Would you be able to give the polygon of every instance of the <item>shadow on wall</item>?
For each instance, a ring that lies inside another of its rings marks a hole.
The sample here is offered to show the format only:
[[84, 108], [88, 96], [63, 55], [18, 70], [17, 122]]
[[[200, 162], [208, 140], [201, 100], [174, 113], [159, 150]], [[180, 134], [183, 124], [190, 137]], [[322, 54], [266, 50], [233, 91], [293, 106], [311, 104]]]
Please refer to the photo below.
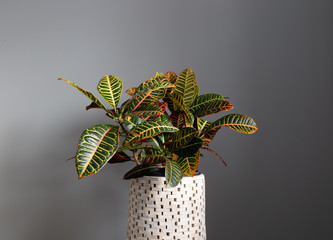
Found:
[[[3, 239], [12, 240], [23, 239], [27, 240], [58, 239], [68, 240], [77, 239], [105, 239], [105, 236], [111, 236], [115, 239], [123, 239], [126, 233], [127, 219], [128, 189], [128, 182], [122, 180], [124, 173], [130, 168], [130, 164], [114, 165], [108, 165], [99, 174], [78, 180], [73, 162], [65, 161], [69, 156], [64, 156], [64, 152], [76, 151], [77, 138], [73, 143], [73, 138], [82, 128], [75, 127], [75, 129], [65, 130], [53, 134], [53, 138], [45, 138], [38, 148], [32, 148], [32, 150], [11, 155], [7, 151], [6, 160], [0, 170], [0, 186], [2, 194], [0, 200], [0, 231]], [[10, 136], [9, 141], [13, 143], [20, 137], [21, 132]]]

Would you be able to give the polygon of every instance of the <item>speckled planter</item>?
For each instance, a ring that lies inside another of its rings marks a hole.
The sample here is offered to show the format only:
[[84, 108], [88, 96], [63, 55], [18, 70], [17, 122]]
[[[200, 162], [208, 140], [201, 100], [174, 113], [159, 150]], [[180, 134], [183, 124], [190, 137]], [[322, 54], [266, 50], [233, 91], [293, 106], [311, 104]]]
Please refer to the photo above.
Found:
[[141, 178], [131, 179], [129, 197], [129, 209], [127, 235], [127, 240], [153, 240], [157, 239], [166, 240], [181, 240], [185, 239], [198, 240], [206, 240], [205, 210], [205, 182], [204, 175], [202, 174], [192, 177], [184, 177], [178, 186], [174, 188], [165, 188], [165, 177], [160, 177], [146, 176]]

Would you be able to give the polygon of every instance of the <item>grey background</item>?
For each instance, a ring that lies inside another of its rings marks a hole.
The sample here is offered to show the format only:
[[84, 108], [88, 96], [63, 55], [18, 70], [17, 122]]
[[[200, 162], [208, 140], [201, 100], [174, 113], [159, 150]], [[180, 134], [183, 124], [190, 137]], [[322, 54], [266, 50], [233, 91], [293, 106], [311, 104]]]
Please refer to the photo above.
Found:
[[125, 239], [127, 219], [128, 182], [122, 180], [122, 176], [132, 165], [107, 166], [97, 175], [78, 181], [73, 162], [64, 161], [74, 155], [79, 136], [84, 129], [95, 124], [109, 122], [101, 111], [93, 110], [86, 112], [84, 107], [90, 103], [82, 94], [57, 78], [62, 77], [74, 81], [87, 90], [97, 93], [96, 86], [100, 78], [107, 74], [115, 74], [124, 81], [124, 89], [135, 86], [156, 72], [174, 71], [178, 73], [189, 66], [194, 70], [202, 93], [214, 92], [230, 97], [236, 112], [252, 116], [259, 126], [259, 131], [251, 136], [239, 134], [227, 129], [220, 132], [211, 146], [229, 163], [226, 169], [218, 159], [207, 153], [200, 163], [200, 171], [206, 174], [207, 192], [207, 219], [208, 239], [261, 239], [332, 239], [333, 202], [332, 185], [333, 156], [332, 151], [333, 122], [332, 101], [333, 53], [333, 1], [281, 0], [168, 1], [146, 0], [142, 1], [72, 0], [45, 1], [39, 0], [0, 0], [1, 130], [0, 147], [0, 232], [2, 240], [83, 239]]

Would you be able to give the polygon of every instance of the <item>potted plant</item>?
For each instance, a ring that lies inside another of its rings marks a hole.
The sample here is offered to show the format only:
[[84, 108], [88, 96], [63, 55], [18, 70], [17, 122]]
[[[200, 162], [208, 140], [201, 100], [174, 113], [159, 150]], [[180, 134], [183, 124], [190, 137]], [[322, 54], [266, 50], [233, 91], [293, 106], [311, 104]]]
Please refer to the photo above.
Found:
[[223, 96], [216, 94], [207, 94], [199, 95], [199, 88], [193, 71], [188, 67], [177, 76], [174, 72], [158, 73], [153, 77], [145, 81], [136, 88], [130, 88], [126, 92], [131, 97], [119, 107], [123, 86], [121, 80], [113, 75], [104, 76], [98, 84], [97, 90], [112, 108], [108, 108], [91, 93], [84, 90], [75, 84], [63, 78], [58, 79], [67, 82], [88, 97], [93, 102], [85, 109], [98, 108], [103, 109], [114, 123], [97, 125], [90, 127], [83, 132], [80, 138], [75, 158], [76, 169], [79, 179], [99, 172], [108, 163], [117, 163], [133, 161], [136, 165], [124, 175], [124, 179], [131, 179], [128, 230], [126, 239], [205, 239], [205, 201], [204, 178], [203, 174], [196, 174], [202, 149], [211, 152], [225, 163], [221, 157], [208, 146], [221, 127], [226, 127], [245, 134], [253, 134], [257, 129], [256, 124], [252, 118], [239, 114], [229, 114], [213, 122], [205, 121], [202, 117], [224, 111], [232, 110], [233, 106]]

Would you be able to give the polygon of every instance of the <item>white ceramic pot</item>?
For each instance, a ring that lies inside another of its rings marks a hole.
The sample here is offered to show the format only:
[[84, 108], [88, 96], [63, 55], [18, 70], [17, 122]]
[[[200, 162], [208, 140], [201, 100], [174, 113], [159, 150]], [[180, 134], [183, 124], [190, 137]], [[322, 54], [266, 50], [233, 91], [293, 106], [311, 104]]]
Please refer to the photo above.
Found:
[[193, 177], [183, 177], [179, 185], [173, 188], [165, 188], [165, 177], [159, 177], [147, 176], [140, 178], [130, 180], [129, 205], [129, 209], [127, 235], [127, 240], [153, 240], [157, 239], [164, 240], [181, 240], [185, 239], [198, 240], [206, 240], [205, 210], [205, 182], [204, 175], [200, 174]]

